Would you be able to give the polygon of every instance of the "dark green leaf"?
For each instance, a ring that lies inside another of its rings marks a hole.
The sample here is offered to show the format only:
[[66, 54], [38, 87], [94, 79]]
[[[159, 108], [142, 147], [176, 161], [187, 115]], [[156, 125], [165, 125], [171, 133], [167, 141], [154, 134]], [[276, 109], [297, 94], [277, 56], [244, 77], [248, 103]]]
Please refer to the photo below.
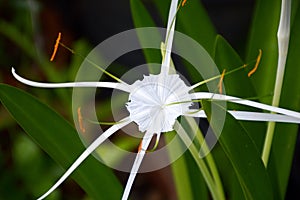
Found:
[[[194, 39], [202, 45], [211, 56], [212, 56], [214, 43], [216, 35], [216, 32], [213, 25], [210, 20], [205, 9], [202, 4], [198, 1], [188, 1], [183, 8], [182, 6], [178, 12], [177, 19], [176, 30], [181, 32], [189, 36]], [[170, 1], [154, 0], [155, 4], [162, 18], [166, 27], [166, 21], [167, 23]]]
[[[253, 77], [253, 83], [257, 92], [258, 96], [263, 96], [272, 93], [273, 91], [277, 62], [277, 29], [279, 21], [281, 0], [269, 1], [264, 0], [260, 0], [256, 2], [256, 7], [249, 40], [248, 43], [248, 50], [247, 61], [253, 60], [257, 55], [259, 49], [262, 49], [263, 54], [259, 68]], [[269, 103], [271, 102], [271, 97], [262, 100]]]
[[[157, 27], [146, 9], [140, 0], [130, 0], [131, 10], [132, 15], [135, 27], [137, 28], [144, 27]], [[143, 49], [143, 52], [145, 56], [147, 63], [161, 63], [162, 58], [160, 50], [148, 49]], [[154, 40], [155, 41], [159, 41], [163, 42], [163, 39], [158, 30], [157, 34], [152, 34], [152, 38], [146, 37], [142, 34], [142, 32], [137, 31], [137, 32], [141, 45], [146, 44]], [[155, 74], [159, 73], [159, 69], [156, 69], [150, 68], [150, 73]]]
[[[16, 88], [4, 84], [0, 84], [0, 98], [2, 103], [12, 115], [19, 124], [51, 157], [65, 168], [69, 167], [72, 163], [85, 149], [79, 138], [75, 129], [59, 115], [48, 107], [32, 96]], [[117, 199], [121, 197], [122, 187], [111, 170], [97, 161], [94, 157], [90, 156], [77, 169], [72, 176], [78, 183], [93, 199]], [[45, 191], [41, 191], [42, 195]]]
[[[242, 98], [252, 98], [257, 96], [255, 90], [252, 85], [251, 81], [253, 74], [250, 78], [246, 75], [251, 69], [254, 65], [255, 62], [251, 62], [245, 68], [228, 75], [224, 77], [224, 85], [226, 93], [231, 96], [236, 96]], [[240, 57], [230, 45], [222, 36], [218, 36], [216, 39], [214, 57], [215, 62], [218, 67], [220, 71], [226, 70], [227, 73], [245, 64]], [[262, 149], [261, 148], [263, 144], [264, 135], [266, 128], [265, 123], [258, 123], [239, 121], [239, 122], [245, 129], [254, 141], [258, 149]], [[257, 111], [257, 109], [247, 107], [234, 104], [228, 104], [226, 109], [239, 110], [248, 110]]]
[[[277, 186], [281, 194], [281, 198], [284, 199], [288, 182], [290, 175], [290, 171], [292, 163], [297, 135], [298, 130], [299, 126], [290, 124], [277, 123], [274, 136], [270, 162], [269, 167], [272, 175], [276, 180]], [[300, 86], [299, 82], [300, 70], [300, 62], [299, 58], [300, 44], [300, 8], [298, 5], [298, 11], [294, 19], [294, 22], [291, 30], [291, 34], [289, 50], [287, 61], [285, 76], [282, 91], [280, 103], [281, 107], [290, 109], [298, 111], [300, 110]]]
[[[245, 131], [233, 117], [227, 114], [225, 123], [220, 136], [219, 141], [221, 145], [223, 150], [231, 162], [244, 193], [244, 197], [247, 199], [273, 199], [273, 195], [272, 186], [270, 181], [266, 170], [263, 164], [256, 146], [248, 135]], [[203, 102], [204, 109], [208, 117], [211, 126], [213, 130], [215, 129], [216, 121], [215, 119], [211, 119], [211, 112], [210, 114], [211, 103], [206, 101]], [[223, 109], [217, 106], [214, 109]], [[222, 110], [218, 111], [222, 113]]]

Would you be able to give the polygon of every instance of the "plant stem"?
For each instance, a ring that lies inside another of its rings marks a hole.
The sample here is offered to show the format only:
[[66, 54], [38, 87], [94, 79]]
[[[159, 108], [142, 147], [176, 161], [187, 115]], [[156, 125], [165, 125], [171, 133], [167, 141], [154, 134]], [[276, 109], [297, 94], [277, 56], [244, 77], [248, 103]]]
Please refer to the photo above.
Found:
[[[220, 176], [219, 175], [218, 170], [214, 161], [213, 157], [211, 153], [208, 153], [205, 157], [209, 168], [215, 183], [219, 196], [221, 199], [225, 199], [225, 197], [223, 187]], [[209, 150], [209, 148], [208, 147], [201, 131], [193, 118], [185, 118], [190, 126], [192, 130], [198, 130], [196, 134], [196, 137], [200, 145], [201, 144], [202, 144], [201, 147], [205, 149], [203, 149], [204, 152], [208, 152]]]
[[[205, 180], [210, 191], [213, 199], [216, 200], [225, 200], [225, 198], [223, 194], [217, 186], [217, 185], [206, 165], [205, 161], [201, 158], [200, 159], [199, 153], [197, 149], [193, 143], [192, 142], [189, 148], [188, 148], [200, 170], [203, 176], [204, 180]], [[188, 136], [188, 135], [181, 125], [180, 123], [176, 122], [174, 127], [176, 131], [182, 140], [186, 145], [190, 144], [190, 139], [191, 140]]]

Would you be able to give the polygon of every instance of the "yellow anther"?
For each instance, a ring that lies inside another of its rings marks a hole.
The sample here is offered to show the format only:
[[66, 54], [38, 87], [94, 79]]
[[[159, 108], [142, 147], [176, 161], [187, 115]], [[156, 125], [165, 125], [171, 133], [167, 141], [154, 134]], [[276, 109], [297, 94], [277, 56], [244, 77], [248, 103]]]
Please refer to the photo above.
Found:
[[222, 86], [223, 84], [222, 85], [224, 77], [225, 76], [226, 70], [224, 69], [221, 75], [220, 80], [218, 86], [220, 95], [221, 94], [223, 93], [223, 88]]

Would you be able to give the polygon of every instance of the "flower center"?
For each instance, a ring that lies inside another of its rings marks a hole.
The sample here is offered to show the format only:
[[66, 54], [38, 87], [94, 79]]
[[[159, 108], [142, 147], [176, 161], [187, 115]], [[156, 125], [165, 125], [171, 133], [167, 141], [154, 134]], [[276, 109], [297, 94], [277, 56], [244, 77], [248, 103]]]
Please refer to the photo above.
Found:
[[[191, 98], [189, 94], [189, 89], [178, 75], [174, 74], [175, 75], [154, 75], [144, 76], [144, 79], [142, 81], [138, 80], [132, 85], [133, 90], [129, 96], [129, 100], [127, 104], [127, 108], [130, 114], [131, 120], [135, 122], [138, 126], [140, 131], [144, 132], [147, 130], [156, 133], [171, 131], [173, 130], [173, 126], [177, 117], [187, 112], [192, 103], [191, 102]], [[181, 103], [175, 103], [177, 102], [183, 102]]]

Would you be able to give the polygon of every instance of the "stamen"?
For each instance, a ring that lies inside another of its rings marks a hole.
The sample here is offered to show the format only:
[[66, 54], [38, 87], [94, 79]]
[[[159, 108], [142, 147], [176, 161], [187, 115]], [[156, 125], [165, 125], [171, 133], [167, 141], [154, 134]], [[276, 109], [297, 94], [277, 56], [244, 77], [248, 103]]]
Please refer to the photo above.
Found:
[[127, 85], [126, 83], [117, 77], [107, 71], [98, 65], [97, 64], [86, 57], [82, 56], [81, 54], [77, 53], [73, 50], [64, 44], [63, 43], [59, 43], [60, 45], [69, 51], [73, 54], [75, 54], [81, 57], [81, 58], [85, 60], [94, 67], [95, 67], [110, 77], [117, 81], [121, 83], [123, 83]]
[[256, 60], [256, 62], [254, 68], [248, 73], [248, 77], [250, 77], [254, 72], [255, 74], [255, 72], [257, 69], [261, 59], [262, 54], [262, 50], [260, 48], [259, 50], [259, 54]]
[[160, 137], [160, 134], [157, 134], [156, 141], [153, 148], [149, 150], [143, 149], [142, 147], [143, 143], [142, 142], [144, 141], [141, 141], [138, 147], [138, 153], [142, 151], [143, 150], [146, 152], [152, 152], [156, 150], [157, 149]]
[[102, 122], [98, 121], [93, 121], [88, 119], [87, 118], [88, 122], [95, 124], [104, 125], [115, 125], [121, 123], [123, 122], [106, 122], [100, 121]]
[[81, 107], [78, 107], [77, 111], [78, 117], [79, 126], [80, 130], [84, 133], [86, 132], [86, 130], [83, 124], [83, 120], [81, 112]]
[[142, 149], [142, 141], [141, 141], [138, 147], [138, 151], [139, 153]]
[[186, 5], [187, 0], [183, 0], [181, 6], [184, 7], [185, 3]]
[[223, 86], [222, 88], [223, 84], [222, 85], [225, 74], [226, 70], [224, 69], [221, 75], [220, 80], [218, 86], [220, 95], [221, 94], [223, 93]]
[[197, 83], [191, 86], [190, 85], [190, 90], [191, 90], [201, 85], [205, 84], [209, 82], [217, 79], [222, 77], [222, 76], [228, 75], [235, 72], [240, 70], [248, 66], [249, 65], [245, 64], [237, 68], [230, 71], [224, 73], [224, 75], [223, 74], [223, 73], [219, 75], [213, 77]]
[[51, 63], [53, 61], [57, 52], [58, 48], [61, 38], [61, 31], [60, 33], [59, 31], [58, 36], [56, 40], [56, 44], [55, 42], [54, 49], [52, 55], [50, 59]]
[[154, 145], [152, 149], [146, 151], [149, 152], [153, 152], [157, 149], [159, 142], [160, 138], [160, 134], [156, 134], [156, 140]]

